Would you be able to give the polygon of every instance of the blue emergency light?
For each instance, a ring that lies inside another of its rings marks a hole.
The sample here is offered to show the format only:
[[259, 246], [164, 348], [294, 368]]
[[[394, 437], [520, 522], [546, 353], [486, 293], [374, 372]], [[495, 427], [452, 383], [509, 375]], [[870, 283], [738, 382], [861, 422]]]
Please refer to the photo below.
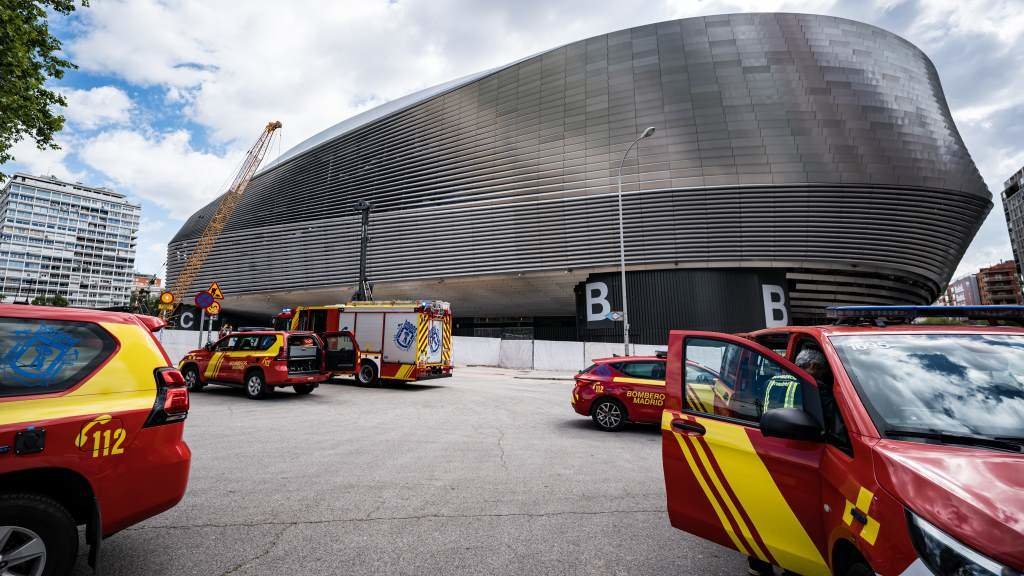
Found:
[[1013, 305], [959, 306], [851, 306], [829, 307], [826, 314], [838, 324], [846, 324], [862, 322], [879, 323], [908, 323], [918, 318], [963, 318], [973, 321], [996, 321], [1000, 320], [1018, 323], [1024, 322], [1024, 306]]

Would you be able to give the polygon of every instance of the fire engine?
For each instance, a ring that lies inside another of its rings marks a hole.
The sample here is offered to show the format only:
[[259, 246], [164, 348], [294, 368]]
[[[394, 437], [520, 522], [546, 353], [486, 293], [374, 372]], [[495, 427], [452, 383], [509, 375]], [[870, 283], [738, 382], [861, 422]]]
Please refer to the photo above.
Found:
[[411, 301], [358, 301], [345, 304], [314, 306], [300, 306], [284, 311], [275, 318], [275, 329], [312, 331], [322, 336], [334, 332], [350, 332], [354, 335], [360, 354], [359, 371], [356, 376], [360, 383], [372, 384], [382, 380], [403, 381], [408, 382], [433, 378], [451, 377], [452, 372], [452, 317], [449, 303], [435, 300]]

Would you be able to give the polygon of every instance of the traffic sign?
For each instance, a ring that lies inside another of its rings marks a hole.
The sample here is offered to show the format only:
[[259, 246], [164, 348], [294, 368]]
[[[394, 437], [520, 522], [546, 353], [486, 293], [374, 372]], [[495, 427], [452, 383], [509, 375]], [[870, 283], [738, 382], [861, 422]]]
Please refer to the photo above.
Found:
[[212, 295], [207, 291], [200, 291], [195, 297], [195, 303], [197, 307], [201, 308], [205, 308], [211, 305], [215, 301]]
[[214, 301], [209, 305], [205, 308], [207, 314], [213, 316], [218, 315], [221, 309], [221, 306], [219, 302]]
[[620, 311], [613, 311], [608, 314], [607, 318], [612, 321], [623, 321], [623, 313]]
[[169, 292], [163, 292], [159, 298], [161, 303], [171, 305], [174, 301], [174, 297], [173, 293]]
[[173, 303], [169, 303], [161, 302], [158, 305], [158, 309], [161, 310], [165, 310], [169, 311], [174, 309], [174, 307]]
[[222, 300], [224, 297], [222, 292], [217, 282], [212, 282], [208, 290], [214, 299], [218, 300]]

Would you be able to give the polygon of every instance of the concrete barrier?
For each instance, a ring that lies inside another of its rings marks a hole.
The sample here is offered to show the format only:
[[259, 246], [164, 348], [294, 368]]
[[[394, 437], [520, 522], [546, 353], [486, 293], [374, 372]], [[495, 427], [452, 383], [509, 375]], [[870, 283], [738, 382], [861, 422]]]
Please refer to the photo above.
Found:
[[503, 368], [526, 369], [533, 369], [533, 340], [500, 340], [500, 349], [498, 366]]
[[[603, 358], [622, 353], [622, 345], [615, 343], [592, 343], [557, 341], [507, 340], [489, 338], [453, 336], [453, 363], [458, 366], [492, 366], [517, 369], [530, 369], [552, 371], [577, 371], [591, 365], [593, 358]], [[157, 335], [175, 366], [185, 354], [199, 346], [199, 332], [184, 330], [163, 330]], [[653, 355], [655, 350], [665, 346], [635, 345], [631, 347], [636, 355]], [[214, 332], [212, 338], [217, 339]]]
[[578, 371], [590, 365], [589, 359], [584, 357], [584, 343], [580, 342], [546, 341], [538, 340], [534, 342], [533, 369], [539, 370], [562, 371], [567, 370]]
[[469, 337], [463, 336], [452, 336], [452, 348], [453, 364], [462, 365], [498, 366], [500, 361], [500, 352], [501, 340], [496, 338]]

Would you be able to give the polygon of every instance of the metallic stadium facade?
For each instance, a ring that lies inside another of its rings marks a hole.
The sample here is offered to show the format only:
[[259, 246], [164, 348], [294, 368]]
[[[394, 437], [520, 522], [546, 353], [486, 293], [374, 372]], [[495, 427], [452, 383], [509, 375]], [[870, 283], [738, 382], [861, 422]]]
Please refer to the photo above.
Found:
[[[993, 203], [952, 119], [935, 68], [925, 54], [904, 39], [878, 28], [846, 19], [804, 14], [741, 14], [667, 21], [590, 38], [417, 93], [344, 121], [292, 149], [260, 171], [227, 226], [191, 292], [216, 279], [228, 295], [225, 308], [264, 313], [296, 304], [345, 301], [355, 290], [358, 268], [358, 199], [372, 202], [370, 277], [376, 298], [428, 297], [448, 299], [459, 317], [575, 316], [580, 282], [618, 268], [616, 168], [625, 147], [649, 125], [658, 130], [627, 159], [624, 170], [626, 258], [629, 270], [766, 270], [784, 274], [791, 320], [802, 322], [820, 318], [824, 307], [836, 304], [930, 303], [939, 295]], [[193, 215], [168, 245], [168, 277], [176, 276], [212, 211], [213, 203]]]

